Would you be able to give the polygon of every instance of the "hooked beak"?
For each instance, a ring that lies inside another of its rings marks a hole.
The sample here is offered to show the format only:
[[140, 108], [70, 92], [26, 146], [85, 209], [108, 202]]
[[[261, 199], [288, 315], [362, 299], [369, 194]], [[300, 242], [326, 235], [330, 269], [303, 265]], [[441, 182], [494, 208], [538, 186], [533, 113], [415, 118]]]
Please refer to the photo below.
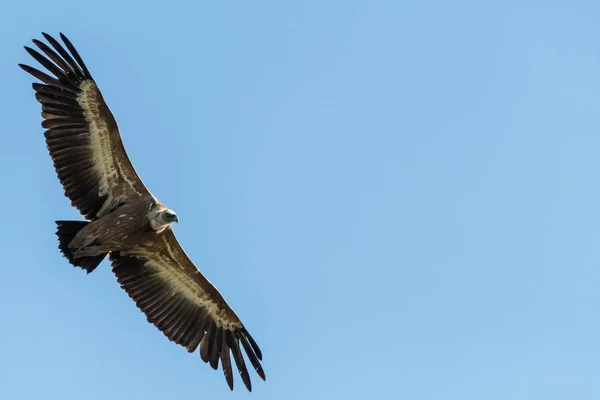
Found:
[[169, 210], [169, 212], [165, 212], [163, 215], [163, 221], [167, 222], [168, 223], [178, 222], [178, 217], [174, 212], [170, 212]]

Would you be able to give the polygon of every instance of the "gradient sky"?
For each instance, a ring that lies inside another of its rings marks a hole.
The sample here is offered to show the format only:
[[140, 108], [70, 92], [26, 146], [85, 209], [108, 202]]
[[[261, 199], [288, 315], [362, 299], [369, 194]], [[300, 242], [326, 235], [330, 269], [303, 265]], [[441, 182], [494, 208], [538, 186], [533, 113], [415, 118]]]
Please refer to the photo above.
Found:
[[[600, 192], [598, 185], [600, 138], [600, 1], [304, 1], [161, 2], [81, 1], [44, 2], [33, 0], [5, 3], [0, 19], [1, 114], [0, 159], [3, 217], [0, 292], [0, 398], [7, 399], [417, 399], [600, 399]], [[22, 48], [42, 32], [67, 34], [83, 56], [118, 121], [129, 156], [150, 190], [181, 217], [175, 232], [186, 251], [237, 312], [263, 350], [266, 384], [253, 375], [254, 392], [248, 395], [236, 374], [236, 390], [231, 394], [222, 375], [162, 336], [119, 287], [107, 261], [90, 276], [70, 266], [57, 250], [54, 219], [81, 219], [64, 196], [44, 145], [39, 105], [30, 86], [33, 79], [17, 67], [17, 62], [35, 63]]]

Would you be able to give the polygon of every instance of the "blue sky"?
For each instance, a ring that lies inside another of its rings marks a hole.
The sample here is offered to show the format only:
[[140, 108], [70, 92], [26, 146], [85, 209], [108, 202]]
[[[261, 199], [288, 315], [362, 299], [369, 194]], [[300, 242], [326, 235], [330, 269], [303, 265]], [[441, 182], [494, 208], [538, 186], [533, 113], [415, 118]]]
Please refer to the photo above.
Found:
[[[198, 398], [323, 399], [598, 399], [600, 358], [600, 223], [598, 179], [600, 168], [600, 3], [592, 1], [417, 1], [195, 2], [145, 2], [143, 6], [109, 0], [94, 4], [68, 0], [58, 4], [34, 0], [6, 4], [0, 17], [0, 73], [4, 79], [0, 99], [3, 121], [0, 148], [3, 221], [0, 302], [3, 306], [0, 334], [0, 397], [26, 399], [194, 399]], [[82, 54], [118, 121], [129, 156], [152, 193], [181, 217], [175, 231], [183, 247], [238, 313], [263, 350], [266, 384], [253, 375], [254, 391], [248, 395], [236, 375], [236, 391], [230, 393], [221, 374], [163, 337], [144, 317], [117, 284], [107, 262], [89, 276], [71, 267], [57, 250], [54, 219], [81, 219], [63, 195], [44, 144], [39, 107], [30, 85], [33, 80], [16, 66], [18, 62], [36, 63], [21, 49], [42, 32], [67, 34]]]

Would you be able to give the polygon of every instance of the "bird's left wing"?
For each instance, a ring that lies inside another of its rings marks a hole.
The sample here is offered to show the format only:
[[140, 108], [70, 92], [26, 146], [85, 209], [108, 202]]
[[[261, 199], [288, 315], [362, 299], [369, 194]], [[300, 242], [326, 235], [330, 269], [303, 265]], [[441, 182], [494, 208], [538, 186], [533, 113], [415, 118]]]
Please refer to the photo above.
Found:
[[44, 83], [34, 83], [35, 96], [42, 106], [42, 127], [46, 128], [45, 135], [47, 147], [54, 164], [55, 169], [67, 196], [75, 207], [89, 220], [93, 220], [109, 213], [120, 205], [149, 194], [129, 159], [122, 142], [117, 123], [83, 60], [71, 42], [62, 33], [60, 36], [67, 49], [49, 35], [43, 34], [50, 46], [38, 40], [32, 40], [41, 52], [25, 46], [28, 53], [44, 67], [52, 76], [28, 65], [19, 64], [24, 70]]
[[220, 361], [229, 387], [233, 389], [232, 365], [230, 359], [230, 352], [248, 390], [251, 391], [251, 380], [241, 350], [243, 348], [251, 364], [261, 378], [265, 381], [265, 375], [260, 362], [262, 355], [258, 346], [235, 313], [228, 305], [215, 286], [202, 275], [181, 247], [170, 226], [160, 233], [154, 242], [139, 246], [128, 252], [112, 252], [110, 256], [113, 270], [121, 286], [146, 316], [148, 321], [156, 326], [170, 340], [185, 347], [191, 353], [200, 347], [199, 353], [202, 360], [208, 363], [216, 370]]

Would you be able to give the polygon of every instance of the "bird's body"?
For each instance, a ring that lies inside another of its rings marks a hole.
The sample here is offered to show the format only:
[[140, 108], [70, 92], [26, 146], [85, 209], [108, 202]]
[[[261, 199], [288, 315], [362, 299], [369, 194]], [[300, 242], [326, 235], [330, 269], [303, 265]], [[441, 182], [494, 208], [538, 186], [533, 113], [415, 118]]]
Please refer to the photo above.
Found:
[[131, 252], [134, 248], [150, 246], [160, 233], [150, 227], [150, 211], [155, 200], [150, 196], [145, 196], [128, 203], [124, 204], [107, 214], [88, 224], [80, 230], [68, 245], [71, 249], [80, 251], [88, 247], [94, 247], [98, 249], [98, 254], [107, 253], [112, 251]]
[[27, 47], [27, 51], [54, 76], [49, 75], [29, 66], [20, 64], [23, 69], [44, 83], [33, 83], [36, 98], [41, 104], [46, 144], [65, 194], [87, 221], [56, 221], [60, 250], [70, 263], [90, 273], [108, 256], [118, 282], [150, 322], [172, 341], [183, 346], [191, 353], [199, 348], [200, 358], [216, 370], [221, 363], [228, 386], [233, 389], [231, 354], [247, 390], [251, 390], [250, 378], [241, 348], [261, 379], [266, 379], [260, 361], [262, 357], [260, 349], [236, 314], [212, 283], [204, 277], [184, 251], [175, 236], [171, 224], [178, 221], [177, 215], [158, 201], [142, 182], [125, 152], [116, 121], [84, 62], [69, 40], [61, 34], [66, 49], [50, 35], [43, 34], [51, 46], [36, 40], [32, 41], [44, 54]]

